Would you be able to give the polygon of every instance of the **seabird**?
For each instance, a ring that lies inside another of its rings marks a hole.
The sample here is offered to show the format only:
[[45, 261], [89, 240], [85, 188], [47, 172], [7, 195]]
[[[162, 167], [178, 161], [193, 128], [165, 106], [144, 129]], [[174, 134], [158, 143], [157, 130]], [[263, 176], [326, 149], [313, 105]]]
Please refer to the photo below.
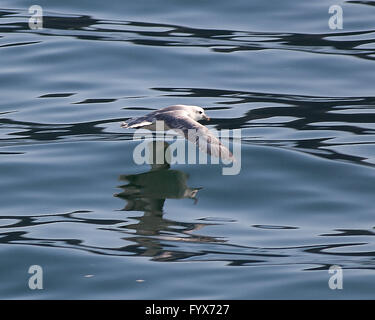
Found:
[[232, 154], [209, 129], [198, 122], [200, 120], [211, 120], [205, 113], [204, 109], [198, 106], [184, 105], [174, 105], [154, 111], [144, 116], [130, 119], [126, 122], [122, 123], [121, 127], [127, 128], [156, 130], [156, 121], [164, 121], [164, 130], [174, 129], [179, 134], [181, 134], [192, 143], [196, 143], [201, 150], [206, 152], [211, 155], [227, 160], [234, 161], [234, 157]]

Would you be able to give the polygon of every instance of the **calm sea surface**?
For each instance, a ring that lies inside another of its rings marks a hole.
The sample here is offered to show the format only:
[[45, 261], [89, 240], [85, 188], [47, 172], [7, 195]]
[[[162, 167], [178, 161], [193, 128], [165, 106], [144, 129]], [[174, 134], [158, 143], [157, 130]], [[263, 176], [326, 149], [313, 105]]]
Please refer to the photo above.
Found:
[[[344, 17], [343, 30], [331, 30], [328, 25], [330, 2], [325, 0], [303, 1], [292, 0], [278, 1], [98, 1], [1, 0], [0, 12], [0, 298], [7, 299], [308, 299], [375, 299], [375, 51], [375, 1], [341, 1]], [[172, 165], [170, 169], [151, 170], [149, 165], [137, 165], [133, 160], [133, 151], [139, 142], [132, 140], [133, 131], [120, 128], [121, 121], [173, 104], [202, 105], [212, 120], [208, 125], [210, 129], [241, 129], [241, 173], [225, 177], [221, 165]], [[34, 3], [44, 9], [43, 30], [30, 30], [28, 9]], [[43, 290], [29, 290], [30, 265], [43, 267]], [[342, 267], [343, 290], [330, 290], [328, 269], [334, 265]]]

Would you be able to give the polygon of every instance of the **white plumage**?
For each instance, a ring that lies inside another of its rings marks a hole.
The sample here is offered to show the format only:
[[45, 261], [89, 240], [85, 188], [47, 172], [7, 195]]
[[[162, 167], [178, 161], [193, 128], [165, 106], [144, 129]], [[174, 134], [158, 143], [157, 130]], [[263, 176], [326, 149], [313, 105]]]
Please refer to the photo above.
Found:
[[144, 116], [131, 119], [121, 125], [124, 128], [131, 128], [138, 129], [142, 128], [152, 130], [156, 130], [156, 121], [164, 121], [164, 130], [174, 129], [177, 133], [182, 135], [191, 142], [197, 144], [200, 149], [216, 157], [220, 157], [224, 159], [234, 161], [234, 158], [232, 154], [209, 129], [198, 122], [200, 120], [211, 120], [205, 113], [204, 109], [198, 106], [180, 105], [176, 105], [160, 109], [152, 112]]

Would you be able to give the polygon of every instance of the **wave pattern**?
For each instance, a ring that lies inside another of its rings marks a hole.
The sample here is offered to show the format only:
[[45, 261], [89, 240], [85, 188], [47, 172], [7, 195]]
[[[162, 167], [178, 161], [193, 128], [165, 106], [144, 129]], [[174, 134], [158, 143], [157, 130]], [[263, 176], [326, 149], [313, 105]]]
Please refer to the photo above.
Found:
[[[162, 96], [176, 97], [211, 98], [217, 106], [224, 105], [229, 114], [231, 109], [243, 108], [242, 105], [250, 106], [250, 110], [246, 111], [243, 116], [236, 118], [212, 118], [210, 124], [219, 129], [228, 129], [243, 128], [243, 142], [284, 147], [289, 148], [334, 160], [341, 160], [350, 161], [360, 164], [371, 165], [375, 164], [375, 97], [325, 97], [273, 94], [258, 92], [232, 91], [227, 90], [196, 88], [152, 88], [157, 91], [163, 92]], [[5, 114], [0, 120], [0, 133], [5, 132], [0, 139], [0, 146], [29, 144], [35, 142], [44, 142], [60, 140], [66, 141], [70, 139], [89, 140], [107, 139], [112, 140], [131, 139], [132, 135], [128, 133], [111, 132], [105, 128], [111, 124], [115, 127], [128, 118], [118, 118], [71, 124], [45, 124], [13, 120]], [[149, 108], [138, 108], [149, 113]], [[262, 107], [252, 105], [264, 102]], [[213, 111], [222, 107], [211, 107]]]
[[[242, 146], [257, 145], [270, 146], [274, 148], [253, 148], [272, 150], [286, 149], [316, 156], [303, 158], [332, 161], [316, 161], [326, 164], [339, 167], [345, 162], [357, 165], [358, 172], [373, 172], [375, 161], [375, 95], [304, 94], [288, 93], [280, 85], [280, 90], [252, 89], [246, 77], [240, 85], [223, 87], [221, 83], [186, 81], [176, 82], [166, 72], [163, 79], [154, 78], [149, 82], [136, 81], [153, 73], [143, 69], [143, 62], [153, 55], [172, 54], [159, 59], [160, 69], [180, 67], [190, 71], [184, 50], [197, 49], [192, 56], [202, 55], [202, 65], [211, 59], [233, 58], [223, 70], [231, 70], [239, 57], [245, 65], [256, 55], [280, 52], [282, 63], [307, 57], [307, 64], [317, 56], [325, 62], [313, 76], [319, 78], [333, 57], [368, 67], [375, 59], [375, 29], [322, 33], [256, 32], [252, 31], [199, 28], [167, 23], [102, 19], [84, 15], [45, 12], [43, 30], [29, 30], [27, 12], [15, 9], [0, 9], [0, 51], [5, 53], [3, 72], [0, 76], [0, 88], [4, 97], [0, 102], [0, 164], [5, 163], [4, 178], [0, 183], [0, 193], [31, 201], [31, 209], [11, 214], [21, 207], [2, 204], [0, 219], [0, 244], [6, 246], [27, 246], [71, 249], [100, 256], [145, 257], [157, 262], [177, 262], [218, 261], [227, 266], [264, 266], [303, 265], [304, 270], [325, 270], [335, 263], [345, 268], [374, 270], [373, 225], [362, 199], [366, 202], [371, 191], [365, 190], [364, 198], [353, 192], [352, 202], [342, 198], [351, 182], [315, 180], [325, 185], [320, 189], [309, 180], [295, 187], [302, 179], [297, 168], [285, 166], [281, 175], [252, 173], [241, 177], [245, 204], [231, 205], [227, 213], [206, 193], [213, 211], [223, 215], [216, 218], [207, 215], [198, 219], [183, 217], [178, 221], [165, 214], [164, 204], [172, 199], [191, 201], [202, 188], [188, 187], [188, 174], [168, 167], [135, 174], [129, 164], [116, 162], [118, 171], [125, 172], [119, 179], [129, 183], [117, 187], [107, 181], [118, 173], [102, 167], [103, 162], [118, 155], [108, 155], [101, 141], [120, 141], [127, 147], [133, 132], [122, 131], [119, 124], [132, 116], [143, 114], [168, 102], [204, 104], [212, 120], [206, 125], [218, 129], [242, 129]], [[124, 208], [96, 219], [98, 211], [102, 214], [104, 205], [96, 211], [96, 193], [79, 187], [89, 180], [95, 187], [112, 188], [108, 196], [112, 201], [114, 188], [120, 193], [114, 195]], [[92, 200], [93, 206], [57, 211], [66, 213], [40, 214], [45, 193], [58, 205], [80, 197]], [[119, 76], [110, 60], [121, 61], [123, 50], [115, 51], [118, 46], [127, 48], [126, 74], [118, 82], [134, 80], [134, 87], [118, 90], [108, 75]], [[255, 208], [247, 191], [249, 179], [258, 179], [267, 194], [257, 194], [268, 199]], [[326, 215], [337, 219], [337, 227], [326, 227], [317, 217], [325, 204], [330, 211]], [[30, 79], [40, 72], [35, 63], [46, 72], [61, 71], [59, 82], [52, 76], [31, 84]], [[280, 222], [279, 217], [290, 219], [297, 217], [305, 215], [317, 224], [310, 226]], [[29, 159], [27, 154], [34, 146], [37, 151], [42, 143], [54, 151], [42, 153], [43, 161], [38, 163], [38, 152]], [[270, 213], [269, 218], [278, 221], [263, 220], [262, 212], [269, 203], [279, 214], [278, 218]], [[258, 74], [267, 85], [274, 79], [263, 64]], [[217, 179], [215, 188], [228, 188], [228, 203], [237, 198], [228, 185]], [[62, 50], [72, 64], [71, 71], [53, 54]], [[96, 142], [96, 148], [69, 146], [68, 142]], [[150, 49], [155, 50], [135, 66], [133, 57]], [[373, 7], [372, 1], [347, 1], [356, 6]], [[76, 177], [89, 161], [93, 171], [82, 173], [91, 177]], [[106, 61], [111, 72], [98, 76], [92, 68], [105, 72], [102, 62]], [[66, 167], [59, 162], [70, 161], [69, 155], [79, 163]], [[272, 187], [284, 183], [294, 187], [279, 191]], [[207, 70], [208, 79], [218, 76], [217, 70]], [[357, 184], [366, 175], [355, 171]], [[93, 47], [92, 60], [85, 65], [87, 55]], [[83, 160], [78, 157], [81, 150], [89, 153]], [[369, 178], [361, 186], [365, 189], [373, 180]], [[277, 81], [283, 82], [284, 73], [281, 69]], [[102, 52], [110, 52], [114, 55], [103, 59]], [[54, 195], [54, 187], [67, 193]], [[34, 171], [45, 167], [40, 178]], [[26, 49], [36, 48], [33, 58]], [[22, 92], [21, 83], [31, 86]], [[239, 211], [246, 207], [253, 215]], [[257, 222], [247, 224], [250, 215]], [[162, 62], [171, 57], [171, 64]], [[314, 207], [319, 211], [314, 217]], [[353, 215], [347, 214], [353, 208]]]
[[[218, 52], [229, 53], [239, 51], [247, 51], [275, 49], [308, 52], [318, 54], [326, 54], [354, 56], [363, 59], [375, 60], [375, 49], [363, 49], [359, 47], [374, 44], [375, 40], [375, 30], [370, 30], [351, 32], [333, 32], [322, 34], [306, 34], [302, 33], [254, 32], [236, 30], [200, 29], [170, 24], [139, 22], [141, 21], [118, 21], [97, 19], [86, 15], [55, 15], [47, 12], [43, 20], [45, 31], [40, 30], [39, 35], [70, 37], [83, 40], [116, 41], [123, 41], [138, 45], [170, 47], [199, 47]], [[17, 10], [0, 11], [0, 16], [4, 22], [0, 24], [0, 32], [5, 33], [15, 33], [30, 32], [27, 20], [30, 17]], [[20, 45], [28, 43], [20, 43], [12, 45]]]
[[[208, 261], [222, 261], [232, 266], [253, 265], [290, 265], [292, 257], [299, 256], [297, 264], [311, 265], [310, 270], [322, 270], [327, 269], [333, 264], [335, 259], [346, 259], [340, 263], [344, 269], [375, 269], [374, 259], [375, 253], [367, 243], [360, 240], [361, 236], [375, 236], [375, 231], [354, 229], [334, 230], [330, 233], [317, 235], [324, 238], [325, 244], [306, 244], [302, 246], [289, 246], [267, 247], [235, 245], [222, 238], [199, 235], [199, 230], [217, 225], [226, 225], [229, 229], [234, 222], [213, 221], [209, 223], [202, 221], [194, 223], [179, 222], [163, 218], [161, 214], [148, 214], [127, 219], [99, 219], [89, 218], [90, 211], [79, 211], [62, 214], [58, 214], [27, 216], [0, 216], [0, 243], [11, 245], [26, 245], [61, 248], [67, 248], [84, 251], [101, 255], [120, 256], [146, 256], [155, 261], [165, 262]], [[62, 238], [46, 237], [41, 238], [33, 234], [38, 227], [56, 224], [69, 223], [72, 227], [76, 224], [93, 225], [99, 234], [105, 231], [111, 231], [111, 235], [117, 235], [112, 240], [117, 246], [109, 247], [89, 244], [89, 239]], [[272, 229], [283, 230], [298, 229], [297, 227], [264, 225], [262, 229]], [[119, 240], [123, 241], [125, 246], [118, 246]], [[253, 229], [260, 228], [256, 224]]]
[[[184, 88], [162, 87], [153, 89], [163, 92], [162, 96], [176, 97], [207, 98], [215, 105], [225, 105], [228, 110], [241, 108], [243, 116], [236, 118], [214, 118], [212, 124], [218, 128], [247, 128], [244, 141], [288, 147], [332, 159], [352, 161], [363, 164], [374, 164], [375, 131], [375, 110], [375, 96], [328, 97], [324, 96], [309, 96], [285, 94], [201, 88]], [[47, 13], [44, 20], [45, 29], [38, 31], [40, 38], [47, 42], [49, 37], [73, 37], [78, 40], [107, 41], [125, 41], [136, 45], [170, 47], [200, 47], [219, 52], [228, 53], [241, 50], [266, 50], [279, 49], [293, 51], [304, 51], [316, 54], [353, 56], [357, 58], [374, 60], [375, 49], [360, 49], [361, 46], [375, 44], [375, 30], [321, 34], [265, 33], [230, 30], [199, 29], [169, 24], [161, 24], [131, 21], [114, 21], [97, 19], [82, 15], [59, 15]], [[36, 141], [51, 141], [73, 137], [85, 139], [122, 139], [126, 134], [111, 133], [102, 128], [108, 124], [122, 121], [127, 118], [120, 117], [111, 119], [58, 125], [45, 123], [34, 123], [12, 119], [12, 113], [3, 113], [0, 119], [0, 142], [3, 147], [13, 143], [21, 144]], [[3, 41], [12, 34], [30, 33], [27, 21], [28, 16], [18, 10], [1, 10], [0, 31], [3, 35]], [[120, 101], [124, 97], [110, 97], [105, 99], [88, 98], [71, 102], [73, 104], [105, 104]], [[59, 99], [74, 96], [74, 93], [47, 93], [39, 98]], [[2, 46], [13, 46], [37, 43], [41, 41], [23, 41], [19, 43], [7, 43]], [[254, 108], [255, 103], [271, 103], [274, 105]], [[137, 109], [148, 111], [150, 107]], [[260, 132], [259, 128], [271, 129]]]

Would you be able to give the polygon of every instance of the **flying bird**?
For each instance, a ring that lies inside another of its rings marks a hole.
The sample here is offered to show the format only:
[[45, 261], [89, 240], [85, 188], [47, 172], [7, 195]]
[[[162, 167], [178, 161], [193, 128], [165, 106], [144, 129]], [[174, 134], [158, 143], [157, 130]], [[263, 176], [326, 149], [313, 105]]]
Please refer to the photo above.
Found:
[[202, 120], [211, 120], [205, 113], [204, 109], [198, 106], [182, 105], [174, 105], [154, 111], [144, 116], [130, 119], [126, 122], [122, 123], [121, 127], [127, 128], [156, 130], [156, 121], [163, 121], [165, 130], [175, 129], [177, 133], [182, 135], [191, 142], [197, 144], [200, 149], [205, 152], [216, 157], [231, 161], [235, 161], [233, 154], [229, 151], [209, 129], [197, 121]]

